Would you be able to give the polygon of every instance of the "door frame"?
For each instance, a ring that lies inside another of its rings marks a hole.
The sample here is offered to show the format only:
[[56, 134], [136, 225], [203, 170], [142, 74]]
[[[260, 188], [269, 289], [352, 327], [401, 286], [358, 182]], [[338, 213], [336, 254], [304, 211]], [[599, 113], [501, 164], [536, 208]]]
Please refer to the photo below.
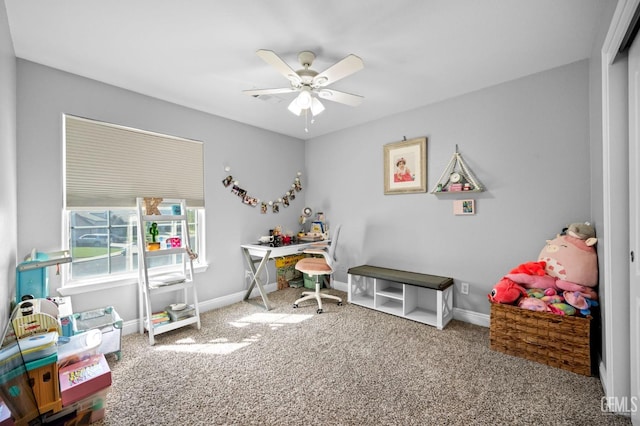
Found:
[[[640, 0], [619, 0], [608, 30], [601, 52], [602, 104], [602, 148], [603, 180], [602, 184], [603, 224], [604, 238], [599, 239], [602, 270], [601, 275], [604, 297], [602, 310], [603, 316], [603, 359], [600, 364], [600, 376], [606, 397], [630, 398], [630, 353], [629, 338], [630, 334], [629, 315], [629, 246], [628, 169], [625, 170], [619, 166], [626, 163], [628, 150], [628, 99], [627, 66], [622, 70], [614, 62], [623, 38], [627, 31]], [[621, 138], [626, 143], [620, 144]]]

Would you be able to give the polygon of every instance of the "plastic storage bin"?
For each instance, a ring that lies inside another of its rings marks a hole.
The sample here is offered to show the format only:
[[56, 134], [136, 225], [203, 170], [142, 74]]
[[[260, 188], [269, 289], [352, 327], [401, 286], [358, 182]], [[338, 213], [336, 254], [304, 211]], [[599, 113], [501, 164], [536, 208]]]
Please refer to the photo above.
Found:
[[102, 333], [100, 329], [92, 329], [83, 333], [69, 337], [63, 336], [58, 339], [58, 364], [59, 368], [84, 360], [94, 355], [98, 354], [98, 349], [102, 342]]
[[107, 354], [114, 353], [117, 359], [121, 359], [121, 344], [123, 321], [112, 306], [79, 313], [74, 313], [72, 318], [74, 335], [80, 334], [92, 329], [99, 329], [102, 333], [102, 341], [98, 349], [98, 353]]
[[81, 400], [63, 407], [63, 409], [57, 413], [45, 416], [46, 423], [72, 425], [70, 424], [83, 425], [91, 424], [103, 418], [105, 413], [106, 402], [110, 386], [89, 396]]

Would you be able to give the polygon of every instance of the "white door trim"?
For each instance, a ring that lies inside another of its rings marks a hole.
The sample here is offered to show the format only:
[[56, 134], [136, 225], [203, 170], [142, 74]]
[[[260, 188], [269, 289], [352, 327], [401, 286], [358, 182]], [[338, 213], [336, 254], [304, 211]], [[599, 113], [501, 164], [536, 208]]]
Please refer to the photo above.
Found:
[[[623, 256], [626, 261], [628, 253], [628, 242], [626, 249], [620, 249], [620, 243], [629, 236], [618, 226], [613, 225], [616, 220], [614, 209], [613, 194], [614, 189], [620, 190], [616, 176], [612, 176], [612, 147], [611, 98], [612, 94], [610, 89], [615, 82], [609, 71], [640, 0], [619, 0], [601, 51], [602, 93], [602, 124], [603, 186], [603, 225], [605, 238], [598, 240], [603, 245], [601, 249], [603, 270], [602, 274], [605, 299], [602, 311], [604, 316], [603, 321], [605, 336], [603, 348], [606, 365], [601, 365], [601, 380], [607, 397], [617, 396], [618, 397], [629, 396], [629, 364], [613, 362], [617, 355], [629, 357], [629, 348], [627, 342], [626, 349], [620, 338], [614, 339], [613, 336], [629, 336], [629, 330], [625, 331], [619, 327], [629, 327], [629, 322], [621, 321], [621, 307], [612, 302], [612, 295], [620, 292], [619, 283], [621, 279], [628, 283], [628, 265], [622, 271], [614, 263], [614, 256]], [[621, 111], [613, 111], [615, 115]], [[619, 353], [626, 350], [626, 354]]]

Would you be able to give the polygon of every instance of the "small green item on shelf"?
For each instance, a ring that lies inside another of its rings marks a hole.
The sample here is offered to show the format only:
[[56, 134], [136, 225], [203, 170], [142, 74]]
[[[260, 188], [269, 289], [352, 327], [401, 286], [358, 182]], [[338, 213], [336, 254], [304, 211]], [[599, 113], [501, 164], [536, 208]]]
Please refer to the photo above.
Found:
[[156, 243], [156, 237], [159, 233], [158, 226], [156, 222], [153, 222], [150, 227], [149, 232], [152, 238], [152, 242]]

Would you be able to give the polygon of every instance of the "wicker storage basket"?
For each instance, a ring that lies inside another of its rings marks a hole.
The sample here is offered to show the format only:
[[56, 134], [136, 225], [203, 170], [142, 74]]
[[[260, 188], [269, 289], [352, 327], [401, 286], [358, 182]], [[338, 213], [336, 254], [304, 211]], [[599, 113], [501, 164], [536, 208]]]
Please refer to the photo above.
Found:
[[579, 374], [588, 376], [592, 375], [590, 341], [591, 317], [561, 316], [549, 313], [532, 311], [509, 305], [491, 303], [490, 330], [490, 349], [570, 371]]

